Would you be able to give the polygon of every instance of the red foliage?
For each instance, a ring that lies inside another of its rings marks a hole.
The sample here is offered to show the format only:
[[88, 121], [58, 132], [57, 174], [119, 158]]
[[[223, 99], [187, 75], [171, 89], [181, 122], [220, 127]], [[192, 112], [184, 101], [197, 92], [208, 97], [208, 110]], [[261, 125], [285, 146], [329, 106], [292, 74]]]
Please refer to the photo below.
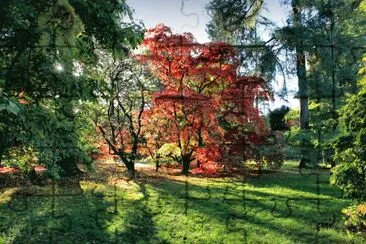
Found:
[[34, 167], [35, 172], [43, 172], [47, 170], [47, 168], [43, 166], [39, 165], [38, 165]]
[[216, 144], [217, 145], [214, 144], [210, 145], [205, 145], [205, 147], [196, 148], [195, 153], [196, 157], [195, 158], [196, 162], [199, 162], [199, 167], [192, 170], [192, 173], [199, 174], [211, 175], [215, 175], [221, 167], [220, 163], [218, 162], [222, 162], [222, 151], [220, 146]]
[[92, 160], [106, 160], [112, 158], [112, 153], [109, 148], [107, 142], [106, 144], [105, 140], [100, 140], [100, 142], [98, 144], [98, 151], [88, 156], [90, 156]]
[[[195, 172], [206, 172], [210, 174], [216, 172], [220, 167], [219, 163], [224, 163], [223, 154], [235, 152], [245, 153], [240, 145], [248, 145], [259, 142], [262, 136], [266, 134], [266, 128], [258, 110], [254, 106], [257, 97], [268, 99], [270, 95], [264, 84], [264, 80], [260, 77], [248, 77], [238, 75], [239, 63], [235, 48], [225, 43], [198, 44], [190, 33], [178, 34], [173, 34], [169, 26], [159, 25], [147, 31], [142, 47], [146, 53], [135, 57], [148, 66], [152, 73], [160, 80], [164, 87], [162, 91], [155, 93], [153, 107], [146, 119], [146, 121], [154, 121], [147, 118], [161, 118], [164, 124], [169, 126], [168, 130], [158, 132], [160, 143], [156, 144], [157, 137], [155, 137], [155, 147], [164, 143], [176, 143], [180, 149], [182, 158], [188, 158], [192, 162], [199, 162], [200, 167]], [[223, 126], [220, 122], [226, 122]]]
[[238, 63], [235, 53], [235, 49], [230, 45], [223, 43], [198, 44], [190, 33], [177, 34], [173, 34], [168, 26], [159, 25], [154, 28], [147, 31], [142, 47], [147, 50], [147, 54], [135, 56], [143, 63], [148, 64], [151, 70], [161, 81], [166, 89], [179, 89], [184, 85], [201, 94], [212, 93], [209, 89], [220, 86], [225, 83], [229, 83], [235, 80]]
[[240, 76], [236, 81], [232, 83], [221, 93], [222, 107], [221, 120], [226, 122], [228, 125], [226, 129], [225, 138], [228, 143], [226, 147], [227, 153], [233, 156], [241, 156], [244, 161], [250, 158], [253, 158], [252, 151], [252, 145], [261, 143], [265, 135], [267, 135], [267, 129], [258, 109], [254, 107], [257, 98], [268, 99], [270, 98], [270, 94], [267, 89], [263, 86], [264, 80], [260, 77], [254, 77], [252, 76], [246, 77]]
[[[20, 169], [16, 167], [0, 167], [0, 174], [9, 174], [16, 173], [20, 172]], [[43, 172], [47, 170], [47, 168], [41, 165], [35, 165], [37, 166], [33, 166], [35, 172], [39, 173]]]
[[155, 99], [155, 104], [154, 112], [156, 116], [164, 118], [169, 121], [170, 125], [168, 133], [165, 133], [165, 138], [160, 138], [169, 143], [174, 143], [176, 142], [181, 151], [182, 156], [194, 154], [197, 148], [203, 146], [200, 144], [210, 144], [216, 141], [218, 135], [219, 137], [220, 135], [218, 123], [216, 116], [217, 107], [215, 107], [214, 100], [209, 97], [200, 94], [186, 88], [184, 88], [184, 91], [178, 92], [167, 90], [156, 94]]
[[4, 174], [15, 173], [21, 171], [17, 168], [11, 167], [0, 167], [0, 174]]

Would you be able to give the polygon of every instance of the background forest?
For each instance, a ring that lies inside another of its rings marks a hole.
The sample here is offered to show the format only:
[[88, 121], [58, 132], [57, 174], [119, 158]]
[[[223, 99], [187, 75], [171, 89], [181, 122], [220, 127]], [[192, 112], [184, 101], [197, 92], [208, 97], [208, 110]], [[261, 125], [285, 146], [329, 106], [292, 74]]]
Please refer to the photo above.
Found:
[[[0, 243], [24, 242], [29, 224], [10, 223], [12, 217], [4, 206], [12, 206], [17, 196], [34, 196], [33, 189], [40, 192], [52, 190], [52, 214], [56, 209], [55, 190], [62, 191], [64, 184], [82, 191], [91, 205], [89, 210], [109, 204], [103, 199], [113, 180], [115, 196], [125, 185], [129, 198], [129, 204], [138, 206], [150, 196], [180, 188], [183, 181], [186, 192], [189, 184], [195, 185], [198, 196], [204, 196], [206, 187], [224, 195], [236, 184], [230, 180], [248, 179], [250, 190], [264, 190], [255, 201], [264, 201], [262, 206], [273, 214], [276, 207], [269, 207], [270, 196], [277, 186], [287, 196], [286, 207], [291, 200], [300, 209], [306, 207], [304, 202], [299, 203], [296, 199], [306, 187], [305, 175], [316, 177], [317, 187], [303, 195], [310, 199], [329, 196], [336, 202], [327, 204], [333, 215], [331, 227], [316, 219], [316, 238], [323, 232], [323, 241], [362, 242], [366, 228], [366, 35], [366, 2], [362, 0], [288, 0], [280, 2], [291, 10], [285, 27], [277, 27], [263, 15], [264, 3], [260, 0], [210, 0], [205, 6], [210, 18], [207, 28], [211, 43], [199, 43], [191, 33], [174, 33], [167, 22], [148, 29], [133, 17], [133, 11], [124, 0], [40, 0], [36, 1], [2, 0], [0, 7], [0, 197], [0, 210], [6, 223], [16, 228], [9, 232], [5, 224], [0, 226]], [[191, 242], [204, 243], [211, 242], [211, 237], [187, 237], [187, 233], [201, 231], [189, 230], [177, 237], [165, 236], [172, 230], [165, 230], [155, 236], [148, 236], [154, 223], [158, 229], [170, 222], [170, 217], [155, 220], [149, 217], [150, 228], [136, 220], [147, 239], [136, 239], [132, 231], [120, 238], [125, 243], [148, 242], [164, 243], [177, 242], [183, 236]], [[64, 203], [70, 219], [52, 223], [66, 240], [92, 241], [84, 230], [76, 230], [67, 238], [64, 222], [73, 222], [79, 207], [70, 205], [72, 201]], [[276, 99], [288, 100], [288, 79], [295, 75], [297, 82], [299, 107], [263, 108], [267, 102]], [[271, 238], [292, 243], [303, 237], [308, 242], [313, 241], [310, 233], [280, 235], [269, 226]], [[91, 237], [102, 243], [113, 240], [109, 227], [121, 228], [119, 219], [110, 219], [104, 233], [95, 232]], [[161, 206], [155, 201], [144, 204], [153, 210], [170, 209], [166, 202]], [[303, 228], [299, 222], [302, 217], [292, 217], [287, 224], [298, 223], [294, 234]], [[234, 230], [230, 243], [241, 243], [243, 236]], [[197, 211], [202, 208], [211, 213], [218, 211], [211, 205], [200, 204]], [[230, 205], [221, 212], [228, 214], [242, 205]], [[199, 217], [187, 218], [186, 222], [196, 225]], [[222, 236], [222, 227], [217, 223], [214, 233]], [[47, 234], [53, 243], [59, 241], [53, 232]], [[32, 207], [31, 219], [41, 210]], [[264, 239], [253, 237], [250, 241], [265, 243]], [[96, 188], [103, 197], [93, 199]], [[181, 205], [173, 192], [173, 205]], [[114, 211], [124, 218], [127, 213], [117, 211], [117, 202]], [[319, 184], [330, 194], [320, 193]], [[33, 243], [38, 240], [30, 229]], [[137, 183], [140, 192], [130, 187]], [[83, 219], [91, 213], [81, 213]], [[257, 231], [251, 224], [248, 230]], [[95, 226], [86, 226], [92, 231]], [[109, 211], [107, 207], [99, 212]]]

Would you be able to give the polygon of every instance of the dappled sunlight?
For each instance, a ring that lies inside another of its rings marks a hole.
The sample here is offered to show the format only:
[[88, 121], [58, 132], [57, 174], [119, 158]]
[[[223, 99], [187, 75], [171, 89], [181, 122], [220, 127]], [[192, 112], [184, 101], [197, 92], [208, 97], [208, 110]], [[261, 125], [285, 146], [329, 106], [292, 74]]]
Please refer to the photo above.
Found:
[[[23, 235], [33, 233], [33, 240], [39, 240], [43, 235], [56, 241], [66, 236], [107, 241], [119, 240], [131, 243], [141, 241], [156, 242], [171, 240], [178, 242], [183, 239], [189, 242], [199, 241], [208, 242], [224, 240], [231, 242], [249, 240], [261, 242], [267, 238], [275, 238], [286, 243], [292, 243], [301, 240], [314, 243], [316, 233], [319, 240], [347, 241], [349, 237], [339, 234], [342, 228], [340, 224], [339, 211], [350, 202], [336, 197], [330, 198], [324, 195], [316, 195], [316, 188], [300, 188], [315, 182], [311, 179], [298, 175], [291, 179], [297, 182], [294, 189], [292, 181], [288, 181], [286, 174], [278, 175], [274, 180], [272, 175], [264, 175], [259, 178], [245, 182], [241, 179], [233, 178], [209, 178], [180, 176], [157, 173], [146, 168], [142, 169], [134, 180], [118, 179], [117, 175], [107, 167], [96, 169], [101, 174], [115, 177], [114, 181], [100, 182], [84, 179], [80, 182], [80, 187], [55, 186], [55, 199], [52, 198], [52, 186], [47, 186], [28, 189], [29, 196], [26, 210], [21, 211], [24, 207], [22, 198], [17, 198], [17, 189], [7, 189], [1, 195], [0, 211], [6, 223], [12, 223], [11, 216], [24, 216], [24, 219], [13, 226], [14, 240], [21, 239]], [[29, 227], [40, 221], [45, 223], [44, 227]], [[5, 228], [4, 224], [0, 224], [0, 229]], [[140, 232], [140, 236], [133, 235]], [[27, 189], [21, 189], [25, 193]], [[9, 202], [13, 202], [9, 208]]]
[[366, 243], [366, 69], [364, 65], [366, 61], [366, 1], [354, 0], [55, 0], [0, 1], [0, 244], [35, 243], [95, 244], [104, 243], [142, 244], [291, 243]]

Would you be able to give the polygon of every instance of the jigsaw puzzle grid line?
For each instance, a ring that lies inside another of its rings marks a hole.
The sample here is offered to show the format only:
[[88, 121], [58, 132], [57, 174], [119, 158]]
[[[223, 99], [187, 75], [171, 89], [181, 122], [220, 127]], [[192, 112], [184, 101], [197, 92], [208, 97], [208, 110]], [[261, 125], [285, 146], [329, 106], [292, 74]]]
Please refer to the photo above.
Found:
[[[318, 198], [291, 198], [281, 197], [285, 199], [288, 212], [287, 216], [275, 215], [276, 208], [278, 199], [274, 198], [251, 199], [245, 197], [245, 188], [238, 190], [242, 192], [241, 198], [233, 199], [228, 197], [231, 193], [228, 191], [239, 189], [234, 187], [226, 186], [223, 196], [219, 198], [213, 198], [216, 199], [221, 199], [223, 204], [224, 203], [234, 206], [231, 204], [241, 202], [245, 207], [247, 202], [264, 201], [274, 203], [270, 212], [273, 217], [278, 218], [288, 218], [292, 216], [293, 211], [289, 202], [297, 200], [302, 201], [317, 200], [316, 206], [318, 214], [324, 214], [319, 211], [319, 207], [320, 203]], [[71, 231], [73, 223], [70, 216], [63, 214], [56, 215], [55, 203], [55, 198], [70, 197], [76, 197], [85, 195], [84, 190], [77, 193], [64, 193], [62, 194], [56, 193], [55, 187], [55, 183], [54, 181], [51, 194], [20, 194], [22, 200], [26, 202], [24, 208], [17, 209], [12, 206], [13, 201], [17, 200], [17, 197], [13, 198], [9, 203], [9, 209], [13, 211], [20, 212], [28, 210], [30, 198], [49, 198], [52, 200], [50, 210], [51, 214], [49, 218], [56, 220], [66, 219]], [[124, 199], [121, 197], [117, 197], [117, 183], [115, 183], [113, 192], [108, 192], [101, 195], [95, 192], [96, 188], [92, 189], [89, 194], [97, 198], [105, 200], [105, 198], [113, 198], [110, 206], [114, 207], [114, 211], [105, 211], [103, 208], [99, 209], [95, 209], [94, 220], [97, 225], [104, 223], [99, 214], [106, 213], [112, 216], [118, 214], [120, 203]], [[207, 188], [208, 197], [199, 198], [190, 196], [189, 191], [189, 184], [186, 178], [184, 186], [184, 197], [180, 199], [185, 201], [184, 208], [184, 213], [187, 217], [189, 214], [189, 203], [192, 202], [211, 201], [211, 192], [208, 185]], [[245, 221], [248, 213], [249, 212], [245, 211], [241, 214], [231, 214], [225, 217], [225, 223], [228, 233], [235, 231], [242, 231], [242, 229], [235, 229], [229, 224], [234, 221]], [[315, 223], [315, 231], [319, 232], [321, 227], [320, 223]], [[330, 226], [333, 226], [335, 222], [335, 215], [333, 212], [332, 219]], [[247, 181], [241, 181], [239, 187], [247, 185]], [[145, 205], [140, 209], [145, 212], [148, 201], [145, 201]], [[160, 194], [156, 201], [160, 201], [163, 197]], [[153, 215], [164, 214], [163, 212], [155, 212], [156, 213]], [[244, 229], [246, 238], [249, 234]], [[331, 200], [331, 198], [327, 199], [321, 199], [324, 200]], [[316, 181], [318, 185], [320, 181]], [[51, 231], [59, 231], [56, 229]], [[108, 226], [103, 225], [107, 228]]]
[[[316, 177], [316, 184], [317, 198], [284, 197], [270, 198], [258, 198], [254, 199], [246, 197], [245, 190], [247, 183], [244, 179], [241, 183], [243, 187], [241, 199], [231, 199], [226, 197], [229, 193], [229, 188], [236, 190], [236, 188], [227, 186], [223, 197], [222, 198], [222, 202], [230, 205], [232, 202], [241, 202], [245, 207], [247, 202], [266, 201], [274, 202], [270, 212], [275, 218], [288, 218], [292, 216], [293, 212], [291, 202], [300, 201], [316, 201], [316, 209], [319, 214], [323, 214], [320, 210], [320, 202], [324, 200], [331, 200], [334, 198], [320, 198], [320, 182], [318, 173], [314, 173], [304, 174], [300, 169], [299, 174], [305, 177], [311, 178], [312, 176]], [[29, 202], [34, 198], [48, 198], [52, 199], [50, 208], [51, 212], [50, 218], [55, 220], [66, 219], [70, 230], [73, 223], [71, 217], [68, 215], [56, 215], [56, 210], [55, 199], [65, 197], [76, 197], [83, 196], [86, 194], [81, 188], [79, 193], [56, 193], [56, 182], [52, 180], [52, 192], [49, 194], [18, 193], [8, 204], [8, 210], [16, 212], [22, 212], [29, 209]], [[209, 201], [212, 199], [212, 193], [208, 185], [206, 188], [208, 197], [200, 198], [189, 195], [189, 183], [186, 178], [184, 185], [184, 213], [187, 217], [189, 214], [189, 210], [190, 202]], [[117, 195], [117, 184], [115, 181], [114, 186], [114, 191], [108, 195], [101, 196], [95, 192], [96, 188], [92, 189], [90, 195], [96, 198], [113, 198], [113, 212], [105, 212], [113, 215], [118, 214], [120, 203], [123, 199], [119, 199]], [[247, 212], [243, 215], [232, 214], [226, 217], [225, 223], [228, 234], [235, 231], [243, 231], [245, 244], [247, 241], [248, 233], [245, 228], [239, 230], [234, 228], [230, 225], [230, 221], [245, 221], [245, 216]], [[185, 13], [185, 4], [189, 3], [189, 0], [181, 0], [181, 13], [188, 18], [191, 17], [196, 17], [196, 25], [187, 24], [181, 25], [181, 30], [187, 27], [195, 28], [200, 24], [199, 15], [196, 13]], [[275, 210], [277, 206], [278, 198], [285, 199], [285, 204], [288, 210], [288, 214], [284, 217], [275, 216]], [[39, 48], [45, 49], [50, 48], [77, 48], [77, 46], [67, 45], [40, 45], [38, 46], [29, 46], [28, 63], [30, 60], [31, 50]], [[104, 209], [96, 209], [94, 220], [96, 224], [100, 225], [102, 221], [99, 216]], [[317, 223], [314, 223], [315, 227], [315, 241], [318, 242], [318, 235], [321, 226]], [[14, 202], [16, 202], [18, 197], [23, 201], [24, 205], [23, 207], [15, 206]], [[117, 41], [115, 32], [113, 43], [113, 51], [114, 51]], [[237, 48], [258, 48], [258, 46], [244, 46], [242, 45]], [[320, 44], [316, 47], [335, 47], [332, 45], [322, 45]], [[10, 46], [6, 46], [2, 45], [0, 48], [13, 48]], [[57, 234], [58, 229], [55, 229], [50, 232]], [[335, 213], [333, 213], [333, 221], [332, 226], [335, 222]], [[53, 242], [53, 233], [48, 241]], [[366, 47], [351, 47], [357, 49]], [[158, 202], [161, 198], [159, 194]], [[115, 232], [117, 238], [117, 228]], [[145, 206], [147, 205], [148, 201], [146, 201]], [[155, 213], [159, 215], [163, 213]]]

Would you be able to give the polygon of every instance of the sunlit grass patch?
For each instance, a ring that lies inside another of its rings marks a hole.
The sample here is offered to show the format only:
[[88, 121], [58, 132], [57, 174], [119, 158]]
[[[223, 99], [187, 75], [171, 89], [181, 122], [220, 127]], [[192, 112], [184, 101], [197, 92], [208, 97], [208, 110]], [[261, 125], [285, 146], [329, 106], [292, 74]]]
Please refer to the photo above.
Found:
[[116, 180], [109, 183], [86, 179], [80, 182], [80, 187], [72, 186], [56, 186], [52, 197], [52, 186], [27, 189], [31, 194], [24, 206], [24, 198], [19, 197], [16, 192], [23, 189], [9, 189], [1, 193], [0, 214], [0, 240], [4, 243], [40, 243], [44, 242], [81, 243], [242, 243], [353, 243], [362, 243], [363, 239], [345, 233], [341, 210], [352, 202], [341, 198], [339, 191], [327, 183], [329, 175], [325, 172], [320, 172], [318, 177], [289, 173], [285, 170], [275, 174], [262, 175], [258, 178], [210, 178], [178, 176], [148, 175], [143, 172], [133, 181]]

